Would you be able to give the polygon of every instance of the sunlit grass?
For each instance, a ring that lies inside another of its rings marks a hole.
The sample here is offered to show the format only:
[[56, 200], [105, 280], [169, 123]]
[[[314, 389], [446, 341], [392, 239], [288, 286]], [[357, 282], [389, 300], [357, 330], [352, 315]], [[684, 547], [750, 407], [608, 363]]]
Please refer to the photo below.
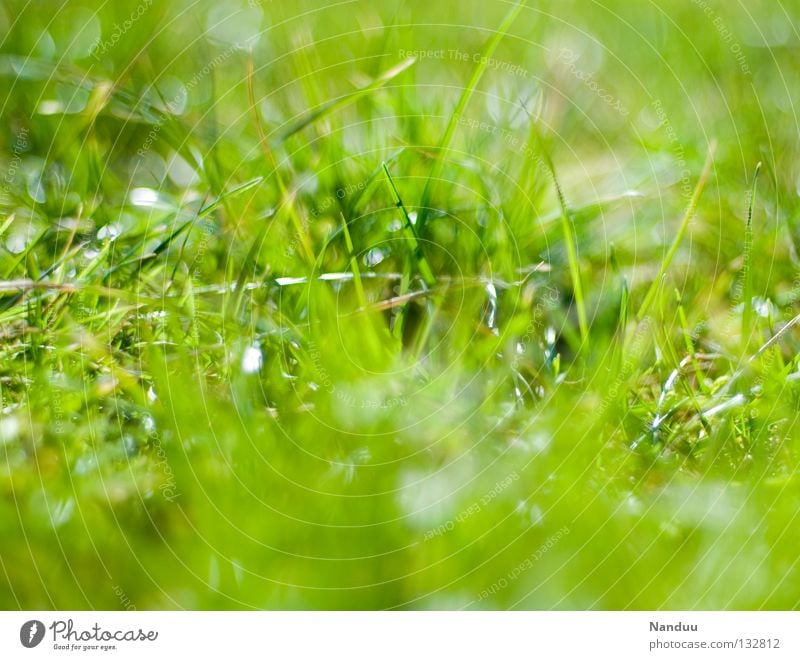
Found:
[[797, 128], [794, 116], [798, 45], [786, 7], [714, 7], [711, 16], [692, 1], [632, 8], [623, 2], [470, 5], [367, 3], [109, 3], [100, 9], [78, 0], [49, 12], [12, 0], [0, 7], [3, 141], [0, 166], [0, 606], [11, 608], [791, 608], [797, 607], [798, 417]]

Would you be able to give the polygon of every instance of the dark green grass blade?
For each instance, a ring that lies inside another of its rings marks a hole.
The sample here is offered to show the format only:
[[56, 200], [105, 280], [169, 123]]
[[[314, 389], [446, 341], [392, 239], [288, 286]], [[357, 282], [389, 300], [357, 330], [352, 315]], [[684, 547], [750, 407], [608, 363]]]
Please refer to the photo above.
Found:
[[406, 235], [411, 244], [412, 253], [416, 262], [421, 275], [428, 286], [433, 286], [436, 280], [431, 267], [424, 254], [420, 241], [418, 232], [411, 218], [387, 167], [385, 163], [383, 167], [389, 187], [392, 193], [394, 203], [401, 211], [403, 215]]
[[744, 347], [748, 344], [751, 330], [753, 307], [752, 303], [753, 293], [752, 270], [753, 228], [752, 224], [758, 177], [762, 165], [760, 161], [756, 166], [750, 195], [745, 232], [743, 263], [743, 280], [742, 301], [743, 305], [741, 335]]
[[[384, 162], [383, 169], [396, 206], [400, 209], [404, 218], [404, 232], [411, 245], [411, 250], [414, 262], [416, 262], [417, 268], [427, 286], [433, 287], [436, 281], [431, 268], [423, 253], [417, 231], [403, 202], [386, 164]], [[403, 329], [408, 308], [405, 306], [396, 311], [394, 318], [393, 334], [398, 339], [402, 339]], [[408, 293], [410, 286], [411, 265], [407, 263], [404, 269], [403, 276], [398, 293], [402, 296]]]

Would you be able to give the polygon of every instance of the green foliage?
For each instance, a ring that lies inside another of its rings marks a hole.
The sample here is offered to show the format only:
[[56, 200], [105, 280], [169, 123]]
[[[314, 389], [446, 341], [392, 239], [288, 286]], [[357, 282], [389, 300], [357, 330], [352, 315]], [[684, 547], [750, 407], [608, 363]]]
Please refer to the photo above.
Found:
[[45, 608], [728, 608], [797, 608], [798, 414], [798, 140], [793, 115], [799, 80], [795, 8], [756, 3], [747, 9], [697, 0], [638, 6], [616, 0], [525, 4], [206, 2], [65, 2], [47, 12], [21, 0], [6, 0], [0, 8], [0, 126], [0, 607]]

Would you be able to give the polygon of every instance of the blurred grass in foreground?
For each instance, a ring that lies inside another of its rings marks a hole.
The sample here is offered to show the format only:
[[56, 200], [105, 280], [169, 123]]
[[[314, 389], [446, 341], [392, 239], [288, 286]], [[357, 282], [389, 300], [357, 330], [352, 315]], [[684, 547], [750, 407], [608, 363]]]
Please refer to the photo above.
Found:
[[[705, 0], [631, 6], [622, 2], [530, 2], [489, 54], [486, 49], [511, 4], [200, 2], [69, 2], [51, 8], [7, 0], [0, 9], [0, 73], [3, 83], [0, 218], [0, 607], [38, 608], [792, 608], [797, 607], [798, 335], [790, 324], [798, 309], [798, 43], [796, 6], [763, 1], [737, 7]], [[713, 141], [717, 145], [705, 190], [673, 257], [665, 261]], [[745, 231], [756, 163], [762, 162], [750, 232]], [[641, 315], [646, 295], [662, 269], [666, 274]]]

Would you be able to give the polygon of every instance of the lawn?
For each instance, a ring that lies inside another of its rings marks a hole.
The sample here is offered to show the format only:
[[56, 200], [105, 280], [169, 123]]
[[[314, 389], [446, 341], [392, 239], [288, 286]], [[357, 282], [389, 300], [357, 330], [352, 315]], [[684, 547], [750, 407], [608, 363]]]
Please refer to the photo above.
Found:
[[791, 609], [799, 606], [800, 310], [799, 5], [795, 2], [495, 0], [483, 3], [210, 1], [198, 0], [38, 3], [2, 0], [0, 21], [0, 609], [134, 609]]

